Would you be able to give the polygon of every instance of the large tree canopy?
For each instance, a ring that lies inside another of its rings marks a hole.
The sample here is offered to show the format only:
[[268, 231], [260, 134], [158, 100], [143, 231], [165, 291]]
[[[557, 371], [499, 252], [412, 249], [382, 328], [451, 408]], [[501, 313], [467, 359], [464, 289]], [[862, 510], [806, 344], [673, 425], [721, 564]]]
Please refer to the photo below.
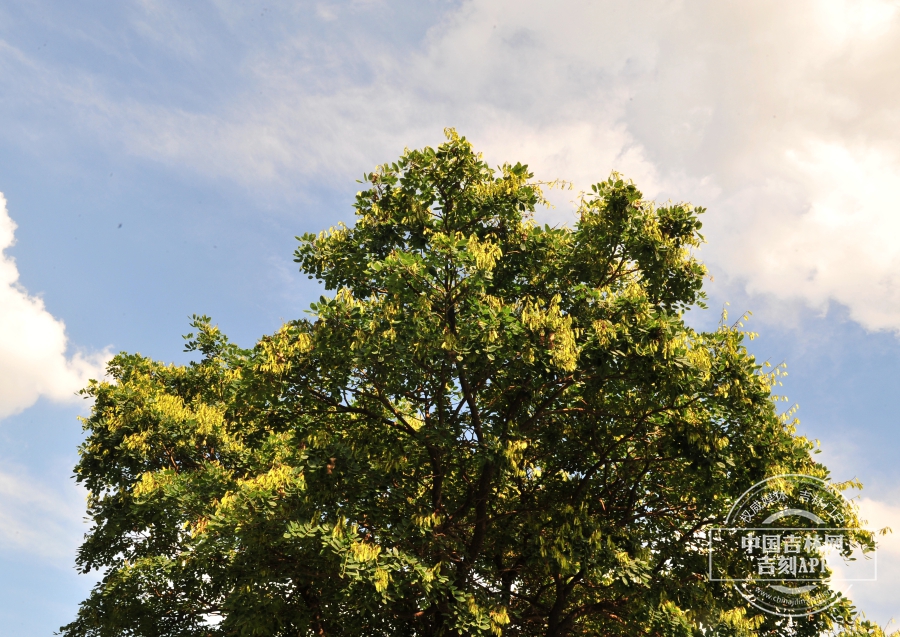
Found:
[[756, 481], [781, 472], [828, 476], [771, 395], [778, 378], [748, 355], [740, 325], [699, 333], [685, 323], [684, 312], [702, 303], [703, 268], [691, 251], [701, 243], [699, 209], [686, 204], [656, 206], [616, 173], [583, 197], [573, 227], [539, 227], [530, 219], [543, 194], [524, 164], [492, 170], [461, 136], [450, 130], [445, 145], [405, 153], [398, 162], [377, 168], [356, 198], [356, 224], [301, 237], [295, 261], [334, 294], [313, 305], [311, 318], [292, 321], [248, 351], [232, 344], [204, 317], [196, 318], [188, 346], [202, 358], [186, 366], [167, 365], [136, 355], [118, 354], [109, 365], [110, 380], [92, 383], [85, 393], [95, 401], [75, 475], [88, 491], [93, 526], [77, 556], [79, 569], [104, 575], [64, 635], [336, 635], [340, 636], [463, 635], [750, 635], [756, 633], [814, 634], [852, 619], [849, 601], [793, 625], [745, 610], [744, 600], [725, 584], [706, 581], [705, 526], [721, 523], [730, 503]]

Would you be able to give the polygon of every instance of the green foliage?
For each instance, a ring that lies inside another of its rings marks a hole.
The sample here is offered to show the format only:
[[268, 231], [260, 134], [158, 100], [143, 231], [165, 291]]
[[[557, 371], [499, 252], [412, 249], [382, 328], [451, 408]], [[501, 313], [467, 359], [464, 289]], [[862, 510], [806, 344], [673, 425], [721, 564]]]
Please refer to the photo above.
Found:
[[79, 569], [104, 573], [74, 622], [62, 629], [66, 636], [335, 635], [655, 635], [661, 636], [786, 634], [809, 635], [853, 621], [848, 603], [787, 627], [777, 618], [744, 612], [745, 601], [726, 585], [707, 582], [704, 527], [721, 523], [730, 503], [752, 484], [775, 473], [827, 474], [771, 396], [778, 372], [764, 370], [744, 348], [745, 333], [737, 325], [702, 334], [685, 325], [684, 311], [701, 303], [704, 269], [691, 252], [701, 243], [699, 209], [686, 204], [656, 206], [616, 173], [583, 197], [574, 228], [537, 227], [530, 215], [544, 197], [523, 164], [490, 169], [463, 138], [449, 130], [447, 144], [406, 154], [365, 177], [366, 189], [356, 196], [357, 223], [302, 237], [295, 256], [302, 270], [335, 292], [312, 306], [312, 319], [291, 321], [247, 351], [230, 344], [205, 317], [196, 317], [187, 350], [201, 352], [200, 362], [168, 366], [136, 355], [120, 354], [109, 364], [110, 381], [94, 382], [83, 392], [95, 401], [75, 475], [90, 492], [88, 507], [94, 525], [78, 554]]

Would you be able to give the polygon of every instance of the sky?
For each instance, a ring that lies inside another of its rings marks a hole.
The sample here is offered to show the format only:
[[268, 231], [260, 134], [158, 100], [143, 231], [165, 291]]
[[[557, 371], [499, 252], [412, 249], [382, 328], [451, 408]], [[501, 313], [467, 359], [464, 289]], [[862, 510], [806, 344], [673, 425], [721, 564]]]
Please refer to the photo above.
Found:
[[576, 194], [618, 170], [656, 201], [688, 201], [703, 207], [710, 310], [688, 313], [694, 326], [714, 327], [726, 302], [732, 319], [752, 310], [747, 328], [760, 334], [749, 346], [759, 359], [788, 365], [781, 393], [799, 406], [800, 432], [821, 442], [821, 457], [839, 481], [858, 477], [866, 486], [856, 497], [870, 526], [898, 529], [880, 542], [877, 582], [854, 584], [849, 594], [868, 617], [886, 623], [900, 616], [900, 340], [900, 2], [893, 0], [696, 1], [370, 0], [300, 2], [130, 0], [76, 3], [4, 0], [0, 8], [0, 475], [0, 635], [48, 635], [70, 619], [95, 580], [74, 573], [74, 552], [84, 532], [84, 494], [71, 478], [87, 404], [75, 394], [116, 351], [138, 352], [166, 361], [185, 362], [182, 336], [193, 313], [208, 313], [233, 340], [246, 347], [304, 312], [321, 291], [292, 262], [295, 237], [353, 219], [351, 206], [361, 174], [411, 148], [439, 144], [446, 126], [457, 127], [492, 164], [522, 161], [542, 180], [569, 179], [575, 190], [553, 193], [554, 208], [538, 212], [541, 223], [571, 224]]

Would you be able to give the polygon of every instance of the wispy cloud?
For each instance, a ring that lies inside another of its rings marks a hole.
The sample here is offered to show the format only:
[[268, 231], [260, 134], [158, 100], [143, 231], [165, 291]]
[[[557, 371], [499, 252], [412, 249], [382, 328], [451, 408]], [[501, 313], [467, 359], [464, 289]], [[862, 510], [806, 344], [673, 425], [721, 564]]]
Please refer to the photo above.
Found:
[[[473, 139], [491, 161], [526, 160], [543, 178], [568, 178], [582, 189], [616, 169], [635, 179], [649, 196], [693, 200], [710, 208], [704, 256], [718, 278], [760, 294], [797, 300], [824, 310], [832, 300], [847, 306], [852, 317], [868, 328], [900, 330], [900, 242], [900, 215], [895, 192], [900, 184], [900, 7], [894, 0], [845, 0], [739, 3], [659, 0], [644, 3], [471, 0], [449, 7], [421, 40], [403, 43], [373, 27], [389, 9], [381, 3], [319, 3], [255, 14], [218, 0], [219, 35], [198, 28], [167, 36], [166, 55], [182, 55], [184, 65], [196, 65], [212, 40], [240, 43], [226, 70], [217, 69], [219, 99], [197, 105], [171, 96], [194, 89], [183, 77], [157, 99], [110, 87], [109, 77], [82, 77], [76, 82], [45, 65], [35, 74], [45, 87], [58, 83], [78, 124], [129, 153], [213, 177], [225, 177], [261, 192], [295, 193], [313, 183], [341, 185], [378, 162], [392, 159], [406, 146], [440, 142], [440, 129], [451, 124]], [[158, 45], [175, 5], [157, 0], [134, 12], [134, 36]], [[6, 51], [9, 69], [35, 63]], [[569, 220], [562, 208], [548, 218]]]
[[14, 473], [0, 472], [0, 550], [22, 552], [68, 564], [73, 560], [77, 547], [87, 529], [82, 520], [84, 516], [84, 491], [72, 484], [67, 485], [66, 493], [61, 493], [28, 477], [23, 470]]

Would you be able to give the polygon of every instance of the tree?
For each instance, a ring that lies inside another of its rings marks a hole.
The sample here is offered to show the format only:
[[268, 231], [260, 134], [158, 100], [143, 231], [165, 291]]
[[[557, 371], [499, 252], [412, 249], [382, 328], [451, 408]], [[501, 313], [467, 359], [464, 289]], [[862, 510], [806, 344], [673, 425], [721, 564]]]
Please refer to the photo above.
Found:
[[543, 201], [540, 185], [522, 163], [491, 170], [465, 139], [450, 129], [446, 144], [405, 154], [365, 177], [367, 188], [356, 197], [357, 223], [302, 237], [295, 255], [302, 271], [336, 293], [312, 305], [312, 318], [292, 321], [248, 351], [231, 344], [206, 317], [195, 317], [187, 348], [202, 358], [186, 366], [167, 365], [136, 355], [118, 354], [109, 365], [110, 381], [92, 382], [84, 393], [95, 400], [75, 476], [89, 491], [88, 511], [94, 524], [77, 556], [80, 571], [102, 570], [103, 577], [63, 635], [143, 635], [659, 635], [787, 633], [809, 635], [853, 621], [849, 601], [788, 628], [777, 618], [744, 612], [743, 599], [722, 583], [706, 582], [704, 527], [721, 522], [729, 504], [754, 482], [776, 473], [828, 474], [774, 403], [778, 371], [765, 369], [748, 354], [740, 325], [699, 333], [685, 323], [685, 311], [702, 304], [705, 269], [691, 251], [701, 243], [699, 209], [686, 204], [656, 206], [616, 173], [583, 196], [574, 228], [537, 227], [530, 216]]

